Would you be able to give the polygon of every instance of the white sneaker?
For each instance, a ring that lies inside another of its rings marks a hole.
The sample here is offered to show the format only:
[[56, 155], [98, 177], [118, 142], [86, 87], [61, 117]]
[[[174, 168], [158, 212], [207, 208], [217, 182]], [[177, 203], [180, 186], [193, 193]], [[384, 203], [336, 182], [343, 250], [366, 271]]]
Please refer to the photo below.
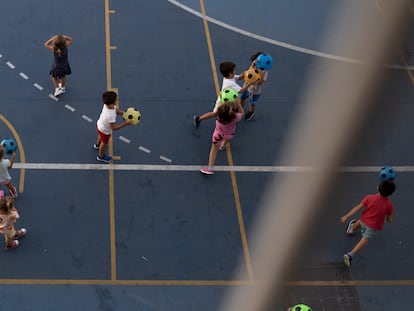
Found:
[[66, 91], [62, 91], [62, 89], [60, 86], [59, 88], [55, 88], [54, 96], [57, 97], [55, 96], [59, 96], [59, 95], [64, 93]]
[[65, 87], [61, 87], [61, 92], [62, 94], [65, 93], [66, 90]]

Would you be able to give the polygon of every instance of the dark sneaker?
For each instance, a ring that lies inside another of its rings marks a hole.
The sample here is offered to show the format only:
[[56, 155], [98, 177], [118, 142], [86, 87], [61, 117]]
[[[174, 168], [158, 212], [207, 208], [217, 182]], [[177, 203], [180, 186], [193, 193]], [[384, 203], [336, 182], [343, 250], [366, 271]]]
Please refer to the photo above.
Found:
[[343, 257], [345, 265], [349, 268], [351, 267], [352, 261], [352, 256], [349, 254], [344, 254]]
[[244, 120], [252, 120], [255, 114], [255, 112], [249, 112], [251, 111], [247, 112], [244, 118]]
[[352, 219], [349, 223], [347, 228], [346, 230], [346, 234], [349, 235], [353, 235], [355, 233], [352, 229], [352, 228], [354, 224], [354, 222], [355, 224], [357, 220], [356, 219]]
[[215, 174], [213, 173], [215, 172], [207, 167], [203, 167], [205, 168], [201, 168], [200, 171], [202, 173], [208, 175], [210, 175]]
[[193, 116], [193, 119], [194, 127], [198, 128], [200, 124], [201, 123], [200, 118], [199, 116]]
[[99, 145], [95, 144], [93, 145], [93, 149], [98, 150], [99, 150]]
[[96, 158], [97, 160], [98, 161], [106, 163], [110, 163], [112, 161], [112, 157], [104, 155], [103, 157], [96, 156], [98, 157]]
[[6, 246], [6, 250], [10, 250], [15, 248], [19, 246], [19, 242], [18, 240], [14, 240], [11, 242], [12, 243]]
[[21, 229], [17, 231], [15, 236], [13, 237], [17, 239], [18, 239], [23, 236], [27, 233], [27, 229], [25, 228], [21, 228]]

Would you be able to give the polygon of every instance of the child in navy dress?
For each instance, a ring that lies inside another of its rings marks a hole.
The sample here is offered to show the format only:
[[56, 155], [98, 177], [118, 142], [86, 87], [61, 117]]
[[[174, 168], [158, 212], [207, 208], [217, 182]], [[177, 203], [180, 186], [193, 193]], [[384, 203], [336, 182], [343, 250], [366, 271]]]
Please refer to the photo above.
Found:
[[66, 84], [66, 75], [71, 75], [71, 68], [68, 59], [68, 46], [70, 46], [72, 42], [72, 38], [66, 35], [55, 35], [48, 39], [45, 43], [45, 47], [54, 53], [54, 61], [51, 68], [50, 73], [55, 89], [53, 96], [58, 96], [66, 92], [65, 86]]

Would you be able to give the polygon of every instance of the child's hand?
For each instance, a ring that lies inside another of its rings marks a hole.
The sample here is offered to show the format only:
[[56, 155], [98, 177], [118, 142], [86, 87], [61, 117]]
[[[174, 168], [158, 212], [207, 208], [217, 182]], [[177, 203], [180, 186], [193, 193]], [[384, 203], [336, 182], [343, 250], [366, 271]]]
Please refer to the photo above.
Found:
[[344, 223], [346, 222], [348, 218], [347, 215], [345, 215], [341, 217], [341, 222]]

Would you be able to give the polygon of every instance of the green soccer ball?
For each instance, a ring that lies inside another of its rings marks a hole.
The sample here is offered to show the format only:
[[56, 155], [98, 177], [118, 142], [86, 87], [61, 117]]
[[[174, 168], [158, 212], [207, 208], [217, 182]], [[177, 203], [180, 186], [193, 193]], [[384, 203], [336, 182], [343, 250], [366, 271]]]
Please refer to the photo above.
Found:
[[294, 306], [291, 309], [291, 311], [312, 311], [312, 309], [308, 306], [304, 304], [298, 304]]
[[237, 91], [231, 88], [227, 88], [227, 89], [222, 90], [220, 96], [220, 100], [222, 104], [232, 102], [236, 102], [239, 96]]

